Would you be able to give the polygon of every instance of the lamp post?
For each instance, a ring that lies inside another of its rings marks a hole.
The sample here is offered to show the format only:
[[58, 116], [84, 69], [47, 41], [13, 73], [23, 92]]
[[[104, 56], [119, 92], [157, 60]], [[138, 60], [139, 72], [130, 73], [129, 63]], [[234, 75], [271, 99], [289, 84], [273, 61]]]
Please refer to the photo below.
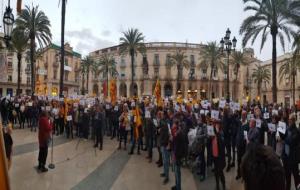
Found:
[[229, 69], [230, 65], [229, 64], [229, 57], [231, 53], [231, 51], [235, 51], [237, 41], [235, 37], [231, 40], [230, 38], [231, 32], [229, 28], [228, 28], [226, 32], [225, 37], [222, 38], [220, 42], [221, 47], [220, 48], [221, 52], [223, 53], [225, 50], [227, 54], [227, 72], [226, 85], [227, 95], [226, 99], [229, 104], [230, 101], [230, 94], [229, 81], [230, 83], [229, 76]]
[[8, 0], [8, 5], [5, 10], [5, 12], [3, 18], [4, 34], [4, 39], [6, 43], [7, 46], [9, 41], [10, 39], [11, 41], [11, 35], [13, 27], [14, 21], [14, 15], [12, 14], [12, 10], [10, 6], [10, 0]]

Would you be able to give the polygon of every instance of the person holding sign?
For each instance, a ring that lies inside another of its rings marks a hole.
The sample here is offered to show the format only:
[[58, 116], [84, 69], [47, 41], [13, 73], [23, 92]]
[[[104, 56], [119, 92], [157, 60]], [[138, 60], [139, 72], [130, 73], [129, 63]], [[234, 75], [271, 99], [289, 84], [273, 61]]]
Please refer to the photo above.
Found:
[[121, 149], [121, 144], [123, 139], [124, 145], [124, 150], [126, 150], [127, 139], [128, 131], [130, 131], [131, 126], [130, 125], [130, 117], [128, 113], [128, 109], [127, 106], [124, 105], [123, 110], [123, 112], [119, 118], [119, 145], [118, 149]]
[[256, 128], [257, 124], [256, 126], [256, 121], [253, 117], [251, 120], [250, 118], [249, 127], [249, 131], [247, 135], [247, 144], [254, 143], [255, 143], [259, 144], [260, 142], [260, 133], [257, 127]]
[[238, 124], [236, 136], [237, 154], [237, 162], [238, 166], [237, 169], [237, 173], [236, 180], [240, 179], [241, 177], [241, 172], [240, 167], [242, 159], [246, 151], [246, 147], [247, 141], [246, 142], [247, 137], [246, 133], [244, 133], [249, 131], [249, 124], [247, 120], [247, 113], [244, 109], [242, 112], [241, 120], [237, 122], [239, 123]]
[[94, 125], [94, 126], [96, 137], [96, 142], [94, 146], [95, 148], [98, 147], [98, 143], [100, 145], [99, 149], [102, 150], [103, 148], [103, 137], [105, 121], [104, 112], [101, 106], [97, 105], [95, 105]]
[[47, 158], [48, 152], [48, 146], [51, 139], [52, 126], [49, 121], [49, 119], [47, 115], [47, 112], [43, 111], [40, 115], [39, 122], [39, 130], [38, 134], [39, 146], [38, 166], [38, 170], [41, 172], [47, 172], [48, 170], [45, 166]]
[[300, 133], [296, 126], [295, 121], [296, 123], [296, 118], [294, 114], [291, 114], [289, 118], [289, 124], [285, 134], [283, 138], [284, 140], [283, 152], [282, 157], [285, 173], [286, 185], [286, 189], [284, 190], [290, 190], [291, 188], [291, 176], [293, 173], [295, 187], [296, 189], [300, 182], [300, 178], [299, 174], [298, 163], [300, 162], [299, 158], [300, 152]]
[[211, 140], [212, 144], [212, 151], [214, 167], [216, 167], [214, 169], [216, 184], [216, 189], [218, 190], [220, 189], [219, 184], [220, 180], [223, 190], [225, 190], [226, 189], [225, 184], [225, 178], [224, 173], [223, 171], [226, 165], [225, 154], [225, 148], [224, 135], [222, 130], [221, 125], [219, 120], [214, 120], [213, 123], [215, 135]]

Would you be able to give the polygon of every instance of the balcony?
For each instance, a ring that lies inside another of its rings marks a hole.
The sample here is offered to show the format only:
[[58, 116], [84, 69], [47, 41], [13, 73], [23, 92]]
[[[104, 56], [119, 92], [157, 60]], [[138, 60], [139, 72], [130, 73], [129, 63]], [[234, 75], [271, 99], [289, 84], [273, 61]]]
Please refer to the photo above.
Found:
[[59, 67], [59, 62], [53, 62], [53, 67]]

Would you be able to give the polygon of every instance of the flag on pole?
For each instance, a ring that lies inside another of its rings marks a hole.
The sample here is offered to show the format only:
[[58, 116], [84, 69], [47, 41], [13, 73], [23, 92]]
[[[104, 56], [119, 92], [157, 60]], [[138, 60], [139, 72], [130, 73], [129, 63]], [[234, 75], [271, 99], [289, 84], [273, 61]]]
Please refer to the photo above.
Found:
[[107, 86], [106, 82], [103, 82], [102, 87], [102, 91], [105, 97], [107, 96]]
[[3, 131], [2, 122], [0, 119], [0, 189], [3, 190], [9, 190], [10, 188], [9, 184], [8, 167], [6, 158], [5, 145], [4, 147]]
[[135, 126], [135, 136], [137, 140], [139, 136], [139, 134], [138, 129], [139, 131], [139, 129], [142, 125], [142, 121], [139, 108], [140, 107], [136, 106], [134, 116], [135, 116], [134, 120]]
[[17, 0], [17, 13], [20, 14], [22, 9], [22, 0]]
[[111, 103], [114, 105], [116, 103], [117, 99], [117, 93], [116, 80], [114, 79], [113, 78], [110, 82], [110, 95]]
[[157, 106], [162, 106], [161, 90], [161, 87], [159, 79], [157, 79], [156, 85], [154, 90], [154, 94], [156, 98], [157, 104]]

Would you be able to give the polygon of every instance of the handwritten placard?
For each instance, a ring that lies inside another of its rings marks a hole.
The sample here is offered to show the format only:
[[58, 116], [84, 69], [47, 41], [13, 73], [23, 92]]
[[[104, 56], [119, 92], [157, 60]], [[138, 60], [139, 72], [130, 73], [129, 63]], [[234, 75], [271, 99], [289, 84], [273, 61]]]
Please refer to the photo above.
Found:
[[280, 122], [279, 120], [278, 125], [277, 131], [283, 134], [287, 133], [286, 132], [286, 123], [285, 123], [281, 121]]
[[264, 119], [269, 119], [270, 117], [269, 113], [267, 112], [265, 112], [264, 115]]
[[275, 132], [276, 131], [276, 127], [275, 124], [271, 123], [268, 123], [268, 128], [271, 132]]
[[145, 113], [145, 118], [151, 118], [151, 116], [150, 111], [146, 110]]
[[215, 110], [212, 110], [211, 113], [211, 118], [218, 120], [219, 118], [219, 111]]
[[209, 125], [207, 127], [207, 135], [210, 136], [215, 136], [215, 134], [213, 126]]
[[260, 119], [256, 119], [256, 126], [257, 128], [261, 128], [262, 121]]
[[72, 116], [70, 115], [67, 116], [67, 121], [72, 121]]

